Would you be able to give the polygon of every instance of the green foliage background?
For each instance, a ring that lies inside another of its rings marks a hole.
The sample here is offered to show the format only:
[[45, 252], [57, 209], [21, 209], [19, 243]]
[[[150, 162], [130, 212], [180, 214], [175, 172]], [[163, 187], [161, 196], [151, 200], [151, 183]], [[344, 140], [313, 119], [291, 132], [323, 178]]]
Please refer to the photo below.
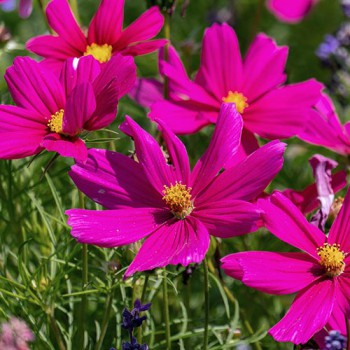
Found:
[[[26, 320], [37, 336], [32, 349], [60, 349], [57, 339], [61, 338], [67, 349], [78, 349], [83, 338], [87, 349], [99, 349], [95, 343], [100, 337], [104, 319], [108, 320], [104, 340], [100, 348], [107, 349], [112, 346], [121, 349], [121, 339], [127, 340], [127, 333], [121, 329], [121, 312], [125, 306], [130, 308], [135, 297], [141, 297], [145, 275], [149, 280], [144, 299], [153, 303], [147, 324], [143, 329], [143, 342], [147, 342], [151, 349], [164, 349], [164, 329], [162, 285], [163, 276], [161, 271], [136, 276], [132, 279], [122, 282], [122, 274], [132, 259], [137, 246], [114, 249], [89, 248], [89, 284], [82, 289], [88, 297], [88, 305], [84, 318], [80, 318], [82, 288], [81, 275], [81, 246], [70, 236], [64, 211], [79, 206], [78, 192], [66, 174], [73, 162], [68, 159], [58, 158], [47, 172], [42, 174], [53, 154], [45, 153], [28, 166], [30, 159], [0, 162], [0, 321], [6, 321], [11, 314]], [[290, 53], [287, 66], [288, 82], [297, 82], [313, 77], [327, 84], [330, 78], [330, 72], [322, 66], [314, 53], [326, 33], [335, 31], [344, 19], [338, 1], [322, 0], [308, 18], [298, 25], [289, 25], [278, 22], [259, 0], [192, 0], [184, 18], [176, 11], [171, 21], [172, 44], [180, 51], [189, 74], [193, 76], [198, 68], [201, 39], [205, 28], [210, 25], [210, 18], [215, 11], [225, 8], [233, 13], [231, 21], [237, 32], [244, 53], [256, 32], [262, 31], [275, 38], [279, 45], [289, 45]], [[241, 283], [225, 277], [223, 286], [215, 266], [219, 255], [245, 250], [260, 250], [283, 251], [290, 249], [265, 231], [261, 230], [257, 233], [230, 239], [220, 243], [213, 241], [209, 256], [211, 270], [210, 279], [210, 349], [235, 349], [238, 344], [251, 344], [253, 349], [293, 349], [292, 344], [278, 344], [265, 332], [282, 317], [290, 305], [293, 296], [279, 297], [265, 295], [245, 287]], [[173, 349], [202, 349], [204, 315], [203, 308], [203, 267], [198, 266], [186, 286], [182, 281], [183, 267], [169, 267], [167, 276], [169, 295]], [[17, 55], [28, 55], [23, 44], [31, 37], [44, 33], [47, 29], [40, 7], [36, 4], [30, 19], [21, 20], [16, 13], [0, 13], [0, 19], [12, 34], [12, 41], [0, 47], [0, 102], [11, 103], [3, 76], [6, 69]], [[313, 181], [307, 159], [317, 152], [338, 160], [344, 168], [346, 161], [328, 151], [291, 139], [289, 144], [283, 169], [269, 189], [287, 188], [302, 189]], [[121, 134], [115, 135], [125, 114], [130, 115], [151, 132], [155, 130], [146, 117], [146, 111], [125, 96], [120, 102], [117, 119], [109, 128], [114, 132], [102, 131], [88, 137], [90, 147], [101, 147], [125, 153], [131, 152], [133, 145]], [[197, 134], [183, 138], [193, 164], [208, 146], [212, 129], [208, 127]], [[139, 76], [157, 76], [157, 54], [136, 58]], [[146, 1], [126, 0], [125, 23], [130, 23], [146, 9]], [[86, 27], [98, 5], [98, 0], [81, 0], [79, 4], [81, 21]], [[349, 120], [347, 107], [339, 110], [342, 120]], [[88, 329], [83, 336], [77, 330], [83, 321]], [[86, 208], [99, 208], [96, 204], [86, 198]], [[231, 300], [224, 291], [225, 285], [235, 298]], [[270, 275], [266, 266], [266, 279]], [[106, 316], [110, 306], [112, 311]]]

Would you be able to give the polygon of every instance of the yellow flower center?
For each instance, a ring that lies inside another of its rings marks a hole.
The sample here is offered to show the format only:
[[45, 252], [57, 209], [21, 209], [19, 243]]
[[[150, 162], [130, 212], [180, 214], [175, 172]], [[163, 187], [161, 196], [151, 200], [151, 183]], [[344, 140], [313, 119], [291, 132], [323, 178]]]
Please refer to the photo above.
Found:
[[324, 268], [327, 275], [332, 277], [337, 276], [344, 272], [345, 265], [344, 260], [346, 256], [344, 252], [340, 250], [340, 244], [335, 244], [331, 245], [326, 243], [321, 247], [317, 248], [317, 253], [320, 258], [320, 263]]
[[92, 44], [87, 46], [84, 56], [91, 55], [97, 60], [101, 63], [104, 63], [109, 61], [112, 55], [112, 46], [107, 44], [101, 45], [97, 45], [99, 44], [92, 43]]
[[56, 133], [61, 134], [63, 133], [63, 119], [64, 111], [65, 110], [61, 109], [53, 115], [51, 115], [51, 118], [47, 125], [51, 131]]
[[175, 186], [171, 184], [170, 187], [164, 185], [164, 189], [163, 191], [164, 197], [162, 198], [166, 203], [175, 217], [179, 219], [183, 219], [192, 212], [193, 208], [193, 204], [191, 200], [191, 188], [184, 185], [180, 183], [176, 182]]
[[235, 92], [229, 91], [228, 95], [227, 96], [222, 98], [222, 101], [226, 103], [235, 103], [237, 111], [241, 114], [244, 112], [245, 108], [246, 108], [250, 105], [247, 103], [247, 99], [243, 94], [236, 91]]

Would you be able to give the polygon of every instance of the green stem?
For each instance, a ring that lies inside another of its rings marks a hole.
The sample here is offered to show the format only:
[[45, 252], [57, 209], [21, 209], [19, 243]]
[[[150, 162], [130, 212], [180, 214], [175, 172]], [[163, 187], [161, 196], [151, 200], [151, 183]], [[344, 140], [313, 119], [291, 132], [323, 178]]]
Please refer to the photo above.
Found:
[[[86, 311], [88, 306], [87, 297], [86, 293], [81, 295], [80, 316], [80, 320], [77, 333], [77, 337], [78, 349], [84, 349], [84, 337], [85, 327]], [[82, 244], [82, 292], [85, 289], [88, 283], [88, 249], [86, 244]], [[80, 208], [84, 209], [85, 205], [84, 194], [79, 191], [79, 202]]]
[[204, 289], [205, 309], [205, 322], [204, 327], [203, 346], [203, 350], [207, 350], [208, 348], [208, 338], [209, 332], [208, 334], [209, 326], [209, 288], [208, 267], [208, 263], [206, 259], [206, 257], [203, 261], [204, 279]]
[[253, 40], [255, 36], [258, 31], [261, 20], [263, 8], [264, 6], [264, 0], [259, 0], [259, 1], [256, 12], [254, 18], [251, 35], [251, 40]]
[[61, 336], [60, 331], [56, 322], [55, 318], [50, 314], [48, 315], [49, 319], [50, 326], [57, 342], [59, 349], [60, 350], [66, 350], [66, 348], [64, 344]]
[[149, 279], [149, 275], [147, 274], [146, 273], [145, 280], [143, 286], [143, 288], [141, 296], [141, 302], [144, 302], [145, 297], [147, 289]]
[[45, 0], [39, 0], [38, 3], [46, 25], [51, 34], [54, 34], [54, 32], [50, 26], [49, 26], [46, 14], [46, 6], [47, 4]]
[[[141, 297], [141, 303], [143, 303], [144, 302], [147, 289], [147, 287], [149, 279], [149, 275], [147, 274], [146, 273], [145, 280], [143, 286]], [[141, 324], [138, 331], [138, 343], [141, 344], [142, 342], [143, 329], [143, 325]]]
[[79, 25], [80, 23], [80, 19], [78, 5], [77, 0], [70, 0], [69, 3], [70, 1], [70, 6], [77, 22]]
[[171, 337], [170, 326], [169, 307], [168, 297], [167, 278], [167, 272], [165, 267], [163, 270], [163, 294], [164, 310], [165, 326], [166, 346], [166, 350], [171, 350]]
[[101, 331], [101, 334], [95, 347], [95, 350], [100, 350], [106, 333], [109, 322], [110, 314], [112, 306], [113, 298], [113, 288], [108, 294], [106, 301], [105, 311], [104, 313]]

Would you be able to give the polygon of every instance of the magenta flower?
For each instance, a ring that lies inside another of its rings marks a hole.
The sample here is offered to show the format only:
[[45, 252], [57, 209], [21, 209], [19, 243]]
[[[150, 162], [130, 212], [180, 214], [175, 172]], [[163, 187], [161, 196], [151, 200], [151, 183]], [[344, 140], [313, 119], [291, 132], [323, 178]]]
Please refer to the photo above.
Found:
[[287, 243], [300, 249], [306, 253], [283, 253], [251, 251], [229, 255], [222, 259], [223, 268], [228, 275], [240, 280], [245, 284], [266, 293], [281, 295], [282, 294], [298, 293], [289, 310], [282, 320], [268, 331], [275, 340], [300, 344], [306, 343], [313, 335], [324, 327], [332, 318], [332, 313], [349, 317], [350, 255], [350, 241], [349, 237], [350, 227], [349, 215], [350, 205], [350, 192], [348, 192], [341, 210], [330, 230], [328, 237], [315, 226], [308, 222], [299, 210], [285, 197], [279, 193], [274, 194], [270, 200], [258, 200], [258, 205], [264, 212], [262, 216], [268, 229], [277, 237]]
[[87, 37], [83, 32], [77, 23], [70, 8], [67, 0], [52, 0], [48, 5], [46, 11], [48, 22], [51, 28], [58, 34], [57, 36], [49, 35], [38, 36], [28, 41], [26, 45], [27, 49], [45, 58], [44, 62], [51, 65], [62, 64], [67, 58], [91, 55], [101, 63], [107, 62], [114, 54], [119, 53], [133, 56], [146, 54], [154, 51], [165, 44], [166, 40], [162, 39], [149, 41], [149, 39], [157, 35], [162, 28], [164, 19], [156, 5], [145, 12], [129, 26], [123, 30], [123, 12], [124, 0], [102, 0], [100, 5], [88, 28]]
[[49, 70], [28, 57], [16, 58], [12, 67], [8, 69], [5, 75], [9, 90], [16, 105], [0, 105], [0, 159], [16, 159], [40, 153], [44, 149], [57, 152], [64, 157], [72, 157], [79, 161], [87, 161], [87, 149], [84, 142], [80, 137], [83, 132], [96, 130], [107, 126], [115, 119], [118, 99], [130, 90], [136, 78], [136, 68], [132, 58], [116, 54], [103, 68], [97, 61], [90, 56], [79, 59], [68, 59], [64, 66], [59, 79]]
[[340, 122], [331, 99], [327, 95], [323, 94], [316, 105], [316, 110], [310, 112], [310, 117], [305, 129], [297, 136], [301, 139], [312, 144], [323, 146], [332, 150], [342, 155], [350, 155], [350, 122], [346, 122], [343, 126]]
[[[286, 80], [286, 76], [284, 72], [288, 51], [287, 47], [278, 47], [272, 39], [263, 34], [259, 34], [255, 39], [243, 61], [240, 53], [238, 41], [234, 30], [227, 24], [220, 25], [215, 24], [205, 31], [202, 49], [201, 64], [194, 81], [190, 80], [183, 66], [174, 49], [170, 50], [169, 63], [160, 58], [160, 73], [169, 78], [170, 90], [170, 100], [155, 101], [151, 106], [150, 119], [158, 118], [165, 121], [175, 133], [180, 134], [194, 133], [206, 125], [216, 122], [222, 102], [228, 102], [235, 103], [238, 112], [242, 115], [244, 123], [243, 145], [250, 151], [259, 147], [252, 132], [269, 139], [286, 138], [298, 134], [305, 126], [309, 112], [319, 98], [322, 85], [314, 80], [309, 80], [303, 83], [283, 85]], [[141, 101], [149, 105], [150, 101], [144, 98], [146, 93], [133, 90], [134, 98], [141, 97]], [[144, 83], [140, 81], [137, 86], [148, 88], [152, 82]]]
[[259, 211], [250, 201], [262, 192], [262, 191], [282, 167], [285, 144], [275, 141], [271, 142], [259, 149], [235, 167], [224, 168], [237, 151], [239, 145], [242, 126], [242, 120], [232, 104], [224, 104], [222, 109], [209, 147], [191, 172], [187, 153], [183, 144], [163, 123], [159, 122], [169, 154], [168, 163], [162, 150], [154, 138], [145, 131], [129, 117], [121, 126], [122, 131], [134, 139], [137, 161], [118, 153], [101, 150], [90, 150], [87, 163], [73, 165], [70, 175], [77, 187], [88, 196], [108, 209], [103, 211], [73, 209], [66, 212], [69, 217], [68, 223], [72, 228], [71, 234], [80, 242], [106, 247], [115, 247], [129, 244], [147, 237], [138, 253], [126, 272], [125, 278], [138, 271], [148, 270], [168, 265], [198, 263], [202, 261], [209, 247], [210, 235], [225, 238], [247, 233], [256, 230], [256, 222], [259, 218]]
[[296, 23], [302, 20], [311, 10], [315, 6], [319, 0], [268, 0], [267, 3], [268, 8], [279, 20], [290, 23]]

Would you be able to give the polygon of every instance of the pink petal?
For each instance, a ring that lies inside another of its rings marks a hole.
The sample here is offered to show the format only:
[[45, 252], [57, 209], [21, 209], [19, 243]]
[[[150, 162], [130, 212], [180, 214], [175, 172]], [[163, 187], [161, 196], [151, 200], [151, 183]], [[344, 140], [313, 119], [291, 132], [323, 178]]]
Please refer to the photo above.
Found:
[[182, 181], [182, 178], [177, 178], [173, 166], [167, 164], [163, 152], [154, 138], [129, 117], [126, 115], [126, 121], [120, 125], [121, 131], [133, 138], [135, 144], [136, 154], [139, 162], [143, 168], [145, 174], [150, 184], [151, 184], [161, 195], [165, 185], [169, 186], [178, 182]]
[[[343, 315], [342, 320], [345, 320], [345, 317], [350, 318], [350, 300], [349, 296], [350, 282], [350, 272], [349, 265], [350, 261], [348, 256], [345, 260], [346, 265], [345, 270], [337, 279], [338, 284], [339, 288], [337, 288], [336, 293], [336, 301], [334, 306], [335, 308], [334, 312], [338, 313]], [[337, 329], [344, 330], [343, 328]], [[342, 323], [339, 320], [338, 323]]]
[[176, 178], [181, 178], [185, 184], [189, 183], [190, 177], [190, 165], [188, 156], [185, 145], [181, 141], [167, 126], [167, 125], [160, 121], [155, 120], [159, 124], [159, 128], [161, 132], [166, 145], [166, 148], [169, 154], [170, 165], [171, 163], [174, 167], [174, 170], [176, 174]]
[[206, 229], [200, 221], [192, 217], [188, 217], [184, 220], [178, 220], [170, 222], [161, 227], [146, 239], [134, 260], [126, 272], [124, 277], [128, 277], [138, 271], [143, 271], [166, 266], [170, 264], [175, 265], [179, 264], [186, 266], [191, 263], [199, 263], [203, 260], [208, 249], [210, 240], [209, 235]]
[[87, 56], [83, 56], [79, 58], [70, 58], [65, 61], [62, 67], [60, 75], [60, 80], [63, 87], [65, 88], [66, 96], [68, 96], [76, 85], [89, 82], [92, 83], [99, 74], [101, 70], [99, 62], [92, 57], [92, 54]]
[[214, 132], [208, 148], [194, 167], [191, 177], [192, 193], [195, 198], [203, 189], [205, 189], [208, 185], [225, 165], [235, 154], [240, 144], [240, 140], [243, 124], [241, 116], [237, 111], [235, 105], [227, 103], [222, 105]]
[[280, 138], [287, 138], [298, 134], [306, 127], [309, 114], [311, 110], [320, 98], [323, 85], [314, 80], [310, 80], [302, 83], [287, 85], [271, 91], [250, 105], [244, 112], [244, 120], [246, 128], [262, 137], [271, 139]]
[[115, 49], [120, 51], [131, 44], [151, 39], [159, 33], [164, 23], [164, 19], [160, 11], [158, 6], [153, 6], [145, 12], [132, 23], [122, 32], [121, 36], [114, 46]]
[[40, 145], [44, 136], [46, 133], [41, 132], [38, 130], [33, 131], [25, 130], [26, 131], [20, 130], [18, 131], [0, 132], [0, 159], [16, 159], [25, 157], [40, 153], [43, 149]]
[[345, 155], [350, 153], [350, 139], [344, 130], [337, 115], [331, 99], [327, 95], [323, 94], [316, 105], [316, 110], [311, 111], [306, 128], [298, 135], [300, 139], [310, 143], [323, 146], [332, 149], [341, 154]]
[[39, 153], [42, 149], [40, 145], [43, 138], [47, 133], [47, 127], [46, 122], [41, 115], [38, 115], [33, 111], [10, 105], [0, 105], [0, 158], [5, 159], [15, 159], [24, 157]]
[[243, 73], [242, 62], [238, 40], [234, 30], [228, 25], [224, 23], [223, 25], [215, 24], [205, 30], [202, 47], [201, 65], [195, 80], [195, 82], [210, 92], [220, 101], [227, 96], [229, 91], [240, 91], [242, 86], [242, 78]]
[[268, 230], [280, 239], [285, 242], [306, 252], [318, 260], [317, 248], [323, 246], [325, 239], [325, 234], [316, 227], [308, 222], [303, 215], [283, 194], [276, 192], [267, 200], [262, 199], [257, 202], [258, 206], [265, 212], [262, 215], [263, 219]]
[[320, 209], [311, 217], [310, 223], [311, 223], [319, 228], [323, 231], [325, 231], [325, 225], [330, 212], [331, 208], [334, 198], [334, 194], [331, 182], [331, 172], [338, 164], [337, 162], [331, 159], [318, 154], [316, 154], [309, 159], [309, 162], [313, 170], [313, 176], [314, 176], [317, 189], [317, 197], [320, 203]]
[[169, 218], [169, 212], [163, 210], [151, 208], [134, 208], [130, 209], [108, 210], [102, 211], [74, 209], [65, 212], [69, 216], [68, 223], [72, 228], [71, 234], [78, 242], [95, 245], [103, 247], [114, 247], [129, 244], [139, 240], [161, 227]]
[[88, 36], [89, 44], [95, 43], [101, 45], [107, 44], [112, 45], [118, 40], [120, 36], [122, 31], [124, 12], [124, 0], [102, 0], [97, 11], [94, 16], [89, 26], [88, 32]]
[[106, 127], [110, 125], [114, 121], [116, 117], [118, 104], [119, 100], [119, 83], [116, 78], [110, 82], [100, 94], [96, 96], [96, 109], [93, 115], [84, 125], [84, 129], [91, 131], [101, 129]]
[[130, 97], [143, 107], [149, 107], [155, 102], [163, 99], [163, 84], [159, 81], [155, 79], [138, 78], [136, 81], [129, 94]]
[[26, 44], [26, 49], [37, 54], [38, 55], [44, 57], [54, 58], [60, 61], [59, 63], [61, 66], [64, 60], [70, 57], [77, 57], [81, 56], [81, 52], [72, 46], [68, 43], [62, 38], [57, 36], [47, 35], [42, 35], [33, 38], [29, 40]]
[[98, 95], [103, 95], [104, 91], [110, 83], [115, 79], [118, 84], [118, 94], [119, 98], [120, 98], [130, 91], [136, 80], [136, 66], [132, 57], [125, 57], [119, 54], [115, 54], [107, 63], [102, 66], [101, 72], [96, 79], [93, 84], [95, 92], [99, 99], [104, 100], [103, 96]]
[[72, 12], [67, 0], [52, 0], [48, 5], [46, 9], [46, 13], [49, 25], [65, 42], [80, 53], [80, 55], [74, 55], [77, 56], [81, 56], [85, 52], [87, 44], [86, 39], [77, 22]]
[[224, 257], [220, 260], [221, 262], [221, 267], [227, 275], [233, 278], [241, 281], [243, 278], [244, 274], [243, 269], [240, 263], [239, 262], [239, 258], [240, 254], [231, 254]]
[[304, 18], [318, 1], [319, 0], [295, 0], [291, 1], [279, 0], [268, 0], [267, 5], [268, 9], [279, 19], [286, 22], [290, 23], [294, 23], [298, 22]]
[[0, 105], [0, 132], [14, 132], [19, 131], [26, 132], [37, 131], [40, 133], [45, 134], [47, 131], [47, 121], [39, 113], [39, 115], [34, 111], [11, 105]]
[[65, 98], [63, 90], [58, 80], [50, 71], [43, 69], [38, 62], [36, 62], [28, 57], [17, 57], [14, 61], [14, 65], [7, 69], [5, 76], [10, 92], [16, 104], [20, 107], [34, 111], [48, 120], [51, 116], [64, 107], [65, 103]]
[[[279, 295], [295, 293], [306, 287], [310, 284], [317, 280], [322, 273], [322, 269], [316, 260], [304, 253], [279, 253], [271, 252], [249, 251], [228, 255], [221, 260], [223, 263], [222, 267], [227, 274], [234, 278], [241, 277], [242, 282], [250, 287], [266, 293]], [[230, 272], [232, 262], [234, 267], [238, 262], [242, 271], [241, 275]], [[268, 279], [266, 274], [268, 270]]]
[[33, 5], [33, 0], [20, 0], [19, 3], [19, 13], [20, 17], [25, 18], [29, 17], [32, 11]]
[[69, 174], [77, 187], [89, 197], [98, 203], [109, 209], [124, 209], [132, 207], [145, 207], [166, 208], [165, 204], [161, 196], [149, 183], [143, 172], [141, 165], [125, 155], [100, 149], [89, 149], [89, 158], [85, 164], [75, 164]]
[[328, 244], [340, 244], [341, 250], [347, 253], [350, 253], [350, 241], [349, 237], [350, 233], [350, 191], [348, 190], [343, 203], [342, 207], [333, 224], [330, 230], [328, 238]]
[[248, 158], [241, 163], [231, 168], [227, 169], [218, 176], [205, 190], [201, 196], [197, 198], [197, 206], [214, 201], [237, 199], [250, 201], [257, 197], [264, 190], [281, 168], [283, 164], [283, 155], [286, 145], [278, 141], [272, 141], [251, 154]]
[[41, 146], [45, 148], [49, 151], [53, 151], [58, 153], [64, 157], [70, 157], [74, 158], [77, 162], [85, 162], [87, 159], [87, 149], [85, 144], [80, 138], [76, 138], [68, 139], [62, 137], [58, 134], [51, 133], [45, 136], [43, 142], [42, 140]]
[[173, 47], [169, 47], [169, 62], [164, 60], [163, 55], [163, 50], [160, 50], [159, 67], [160, 73], [164, 76], [169, 77], [169, 89], [175, 94], [182, 100], [192, 100], [190, 101], [202, 104], [208, 108], [212, 110], [218, 110], [221, 104], [221, 100], [222, 99], [218, 100], [212, 96], [200, 85], [195, 83], [189, 79], [185, 69], [178, 55]]
[[238, 200], [224, 200], [226, 201], [214, 202], [210, 202], [207, 206], [203, 205], [199, 207], [194, 202], [195, 208], [192, 215], [199, 219], [205, 226], [210, 234], [211, 235], [223, 238], [227, 238], [252, 232], [258, 229], [256, 222], [260, 219], [260, 210], [253, 204]]
[[244, 80], [242, 88], [243, 94], [249, 97], [250, 102], [255, 100], [265, 93], [285, 82], [286, 78], [285, 70], [285, 66], [288, 54], [288, 47], [278, 47], [273, 39], [263, 34], [258, 34], [250, 46], [248, 51], [244, 60]]
[[258, 149], [260, 148], [258, 141], [254, 134], [247, 130], [248, 129], [243, 128], [242, 133], [241, 139], [241, 143], [235, 155], [227, 162], [226, 161], [225, 168], [227, 169], [237, 165], [244, 161], [249, 155], [253, 153]]
[[198, 106], [184, 102], [174, 102], [163, 100], [162, 101], [156, 102], [151, 105], [151, 110], [148, 116], [152, 120], [159, 119], [163, 120], [174, 133], [182, 135], [195, 133], [205, 126], [206, 126], [212, 123], [211, 119], [214, 113], [216, 119], [218, 111], [212, 112], [198, 109]]
[[168, 41], [164, 39], [155, 39], [157, 40], [153, 40], [134, 44], [132, 44], [121, 50], [122, 51], [119, 52], [125, 56], [135, 56], [144, 55], [155, 51], [166, 45]]
[[74, 88], [68, 98], [64, 111], [63, 122], [63, 126], [62, 128], [64, 133], [69, 135], [74, 136], [80, 133], [83, 129], [85, 123], [92, 115], [96, 108], [96, 102], [94, 92], [91, 83], [81, 83]]
[[271, 334], [276, 341], [285, 342], [292, 342], [295, 344], [305, 344], [313, 335], [324, 327], [331, 315], [335, 299], [336, 284], [334, 279], [319, 279], [299, 293], [287, 313], [282, 320], [269, 330], [269, 334]]

